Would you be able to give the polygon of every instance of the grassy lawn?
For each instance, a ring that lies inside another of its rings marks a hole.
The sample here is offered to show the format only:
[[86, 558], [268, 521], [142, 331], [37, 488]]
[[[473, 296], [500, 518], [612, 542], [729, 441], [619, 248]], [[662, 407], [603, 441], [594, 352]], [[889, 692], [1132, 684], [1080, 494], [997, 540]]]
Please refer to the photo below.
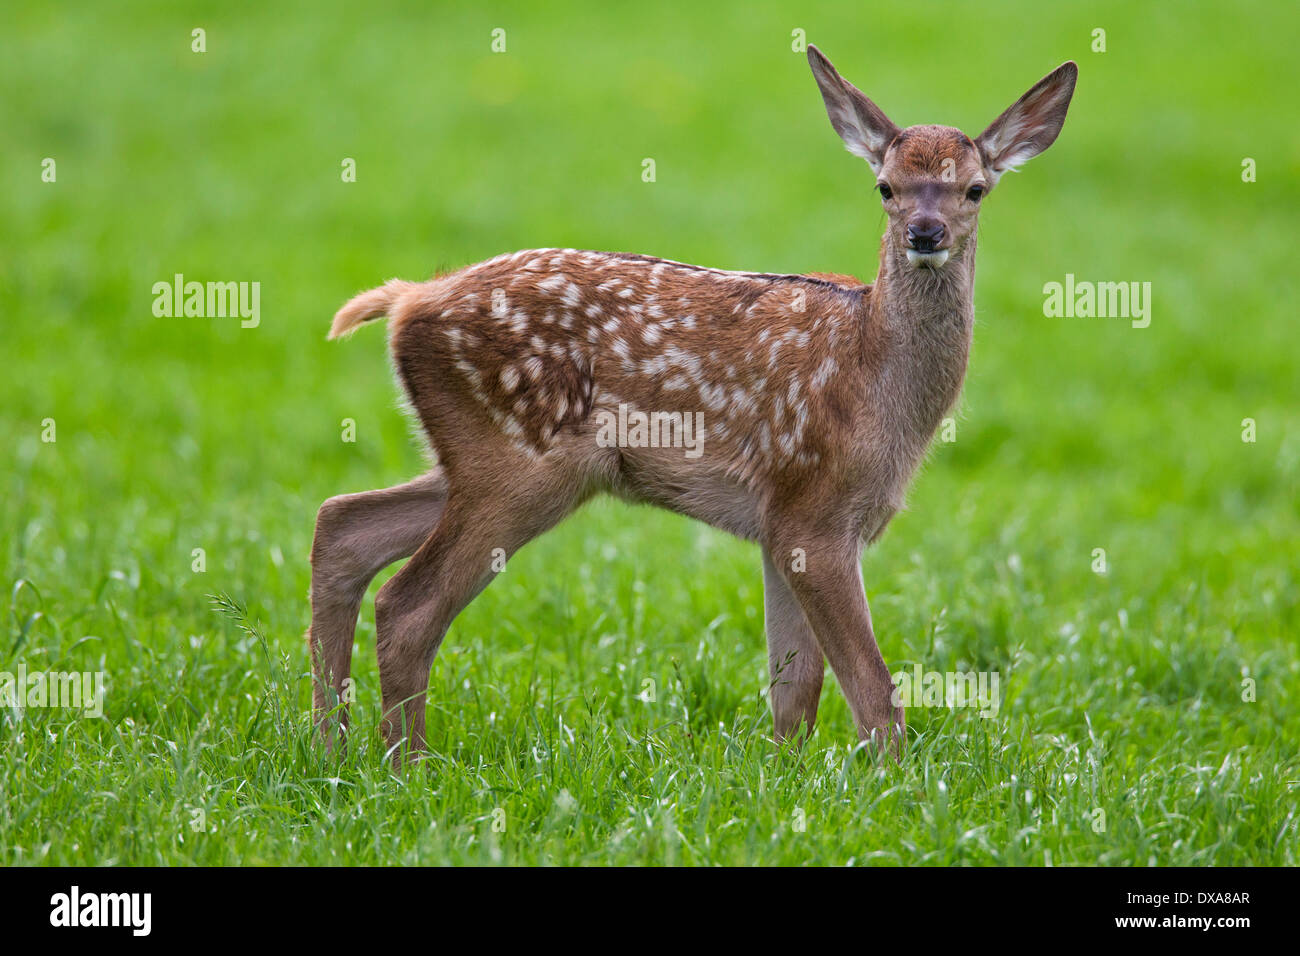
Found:
[[[1300, 128], [1294, 122], [1296, 8], [1283, 2], [1155, 4], [900, 4], [440, 5], [380, 3], [334, 5], [86, 4], [75, 11], [29, 2], [7, 12], [0, 62], [0, 222], [0, 615], [0, 670], [104, 672], [103, 718], [57, 708], [0, 709], [0, 864], [664, 863], [669, 864], [1296, 864], [1300, 731], [1300, 378], [1296, 372], [1295, 211], [1300, 200]], [[428, 770], [395, 777], [383, 755], [371, 603], [358, 626], [353, 745], [341, 763], [312, 747], [305, 628], [313, 515], [326, 496], [399, 483], [427, 467], [390, 375], [381, 328], [327, 345], [329, 317], [356, 290], [537, 245], [635, 251], [726, 268], [874, 274], [883, 219], [869, 170], [840, 147], [791, 32], [799, 28], [901, 125], [939, 121], [976, 134], [1033, 82], [1067, 58], [1080, 63], [1079, 88], [1059, 142], [996, 190], [982, 215], [974, 356], [951, 442], [938, 442], [902, 513], [863, 561], [873, 618], [891, 670], [997, 672], [1002, 697], [995, 717], [947, 706], [909, 709], [909, 750], [900, 765], [858, 751], [849, 711], [829, 676], [817, 732], [800, 756], [771, 745], [758, 548], [668, 514], [601, 500], [524, 550], [451, 628], [430, 679]], [[153, 286], [175, 276], [261, 283], [260, 320], [155, 317]], [[1045, 317], [1043, 285], [1078, 280], [1151, 282], [1151, 320]]]

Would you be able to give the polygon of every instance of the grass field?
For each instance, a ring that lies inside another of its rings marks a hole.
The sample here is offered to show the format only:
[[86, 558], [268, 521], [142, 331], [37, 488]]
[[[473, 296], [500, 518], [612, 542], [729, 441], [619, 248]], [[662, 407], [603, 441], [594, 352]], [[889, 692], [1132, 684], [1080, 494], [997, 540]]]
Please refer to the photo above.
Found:
[[[51, 708], [0, 709], [0, 863], [19, 864], [454, 863], [871, 864], [1297, 864], [1300, 698], [1300, 380], [1296, 368], [1295, 210], [1300, 199], [1300, 129], [1294, 122], [1296, 9], [1287, 4], [1025, 3], [886, 4], [450, 5], [376, 3], [266, 7], [152, 3], [11, 8], [1, 44], [0, 261], [0, 578], [5, 602], [0, 671], [104, 671], [104, 717]], [[525, 550], [454, 625], [434, 666], [429, 695], [430, 771], [394, 777], [383, 754], [370, 602], [358, 626], [353, 747], [340, 765], [313, 750], [309, 722], [307, 559], [316, 507], [329, 495], [398, 483], [426, 467], [391, 380], [380, 328], [327, 345], [329, 316], [354, 291], [536, 245], [628, 250], [727, 268], [872, 274], [883, 220], [867, 168], [840, 148], [791, 31], [800, 28], [899, 123], [942, 122], [976, 133], [1061, 60], [1080, 62], [1079, 88], [1060, 141], [997, 190], [982, 213], [975, 350], [953, 442], [937, 444], [903, 512], [863, 563], [876, 628], [891, 669], [998, 672], [1002, 705], [993, 719], [965, 709], [911, 708], [908, 755], [896, 766], [858, 751], [848, 708], [828, 678], [818, 730], [800, 758], [771, 745], [758, 550], [669, 514], [600, 501]], [[1043, 316], [1043, 284], [1065, 278], [1152, 283], [1152, 322]], [[260, 282], [260, 320], [155, 317], [154, 282], [186, 279]], [[206, 53], [191, 52], [193, 28], [206, 29]]]

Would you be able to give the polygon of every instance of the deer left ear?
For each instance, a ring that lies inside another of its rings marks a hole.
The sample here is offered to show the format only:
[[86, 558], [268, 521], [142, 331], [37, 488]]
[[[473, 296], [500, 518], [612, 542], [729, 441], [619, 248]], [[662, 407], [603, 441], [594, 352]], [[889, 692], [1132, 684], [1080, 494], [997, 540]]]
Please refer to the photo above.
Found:
[[1076, 84], [1078, 69], [1074, 61], [1067, 61], [1036, 84], [989, 126], [975, 141], [991, 180], [995, 183], [1005, 171], [1015, 168], [1047, 149], [1056, 139], [1063, 125]]
[[850, 152], [866, 160], [878, 174], [886, 151], [900, 130], [870, 99], [840, 76], [833, 65], [815, 46], [810, 44], [806, 49], [809, 63], [822, 95], [830, 121]]

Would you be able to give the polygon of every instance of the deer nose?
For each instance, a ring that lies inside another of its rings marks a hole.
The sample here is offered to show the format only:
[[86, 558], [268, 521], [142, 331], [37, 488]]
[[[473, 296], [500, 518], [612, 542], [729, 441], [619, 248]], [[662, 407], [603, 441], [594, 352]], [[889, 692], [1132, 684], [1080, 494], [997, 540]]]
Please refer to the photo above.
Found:
[[946, 232], [944, 224], [936, 219], [922, 218], [909, 223], [906, 232], [907, 240], [909, 247], [919, 252], [935, 252], [944, 241]]

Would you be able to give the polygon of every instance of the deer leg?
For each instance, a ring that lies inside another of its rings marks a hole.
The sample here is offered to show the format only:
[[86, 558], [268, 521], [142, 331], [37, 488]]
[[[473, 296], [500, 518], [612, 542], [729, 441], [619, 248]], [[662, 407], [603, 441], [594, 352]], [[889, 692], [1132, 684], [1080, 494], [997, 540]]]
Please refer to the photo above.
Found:
[[[404, 567], [381, 588], [376, 598], [377, 648], [382, 694], [382, 727], [396, 765], [401, 765], [404, 748], [410, 756], [425, 749], [425, 703], [432, 662], [452, 621], [494, 578], [504, 559], [564, 518], [583, 497], [557, 466], [555, 478], [534, 461], [497, 461], [493, 466], [495, 480], [453, 482], [453, 490], [436, 528]], [[458, 496], [457, 489], [464, 487], [473, 489]]]
[[824, 674], [824, 660], [821, 648], [797, 599], [782, 576], [773, 555], [764, 547], [763, 557], [765, 621], [771, 682], [769, 693], [774, 722], [774, 736], [778, 743], [784, 740], [810, 737], [815, 723]]
[[804, 547], [807, 567], [801, 571], [781, 569], [782, 575], [794, 593], [846, 697], [862, 740], [872, 739], [880, 746], [887, 745], [898, 756], [906, 730], [903, 706], [893, 704], [894, 683], [875, 639], [862, 580], [857, 542], [825, 541], [808, 536], [775, 553], [789, 553], [792, 547]]
[[448, 485], [441, 467], [406, 484], [386, 489], [332, 497], [323, 504], [318, 513], [312, 549], [311, 622], [308, 632], [314, 679], [313, 709], [327, 749], [343, 742], [347, 726], [347, 708], [338, 706], [344, 701], [344, 682], [349, 678], [354, 635], [360, 606], [371, 579], [391, 562], [410, 556], [429, 535], [443, 510]]

